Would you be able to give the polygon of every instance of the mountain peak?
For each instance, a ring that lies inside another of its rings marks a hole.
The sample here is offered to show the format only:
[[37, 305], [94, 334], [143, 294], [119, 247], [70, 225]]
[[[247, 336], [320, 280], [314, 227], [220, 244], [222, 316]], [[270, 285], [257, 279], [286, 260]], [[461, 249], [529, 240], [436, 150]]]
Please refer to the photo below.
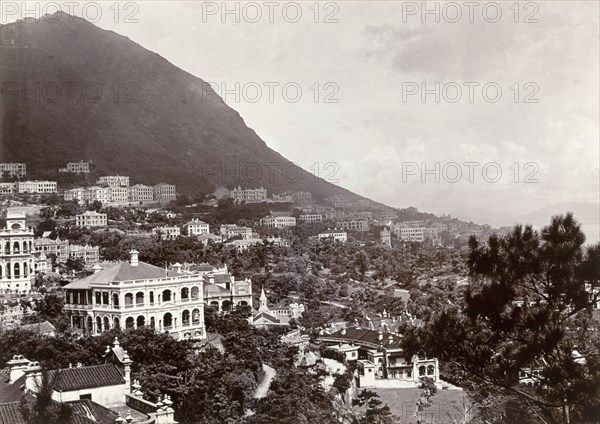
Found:
[[176, 67], [165, 59], [121, 35], [100, 28], [85, 20], [60, 11], [34, 22], [21, 21], [2, 27], [3, 39], [8, 41], [1, 50], [3, 87], [8, 87], [2, 101], [3, 147], [3, 161], [21, 161], [27, 164], [28, 170], [42, 174], [62, 166], [69, 161], [92, 160], [96, 172], [131, 175], [132, 179], [149, 183], [164, 181], [176, 184], [182, 192], [209, 191], [218, 186], [266, 187], [269, 191], [307, 190], [319, 199], [338, 192], [354, 199], [359, 196], [312, 175], [268, 147], [260, 137], [246, 125], [238, 113], [227, 105], [204, 81]]

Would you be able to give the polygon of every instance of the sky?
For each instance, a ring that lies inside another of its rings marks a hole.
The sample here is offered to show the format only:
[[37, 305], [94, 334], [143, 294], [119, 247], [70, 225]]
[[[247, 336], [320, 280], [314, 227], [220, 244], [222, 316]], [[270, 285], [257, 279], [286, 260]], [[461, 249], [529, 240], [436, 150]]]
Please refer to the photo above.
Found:
[[297, 164], [363, 196], [396, 207], [415, 206], [426, 212], [446, 213], [465, 208], [482, 208], [496, 212], [518, 214], [565, 202], [598, 202], [600, 193], [599, 72], [599, 2], [593, 1], [502, 2], [460, 2], [328, 1], [187, 2], [169, 1], [111, 2], [2, 2], [2, 22], [58, 9], [83, 17], [101, 27], [122, 34], [194, 75], [214, 84], [217, 92], [269, 146]]

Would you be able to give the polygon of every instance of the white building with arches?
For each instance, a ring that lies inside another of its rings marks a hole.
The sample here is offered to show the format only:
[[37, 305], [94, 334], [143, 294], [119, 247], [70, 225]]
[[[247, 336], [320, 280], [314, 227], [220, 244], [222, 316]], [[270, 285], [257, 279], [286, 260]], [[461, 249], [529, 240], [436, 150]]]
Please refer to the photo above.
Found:
[[33, 244], [34, 238], [34, 231], [26, 226], [25, 216], [22, 212], [9, 209], [7, 209], [6, 224], [5, 228], [0, 230], [0, 288], [2, 292], [19, 293], [28, 293], [31, 289], [31, 281], [36, 271], [35, 249]]
[[69, 315], [73, 330], [95, 335], [112, 328], [128, 328], [148, 326], [160, 332], [167, 332], [178, 340], [187, 339], [202, 339], [206, 337], [204, 322], [204, 277], [199, 274], [184, 274], [158, 267], [138, 260], [138, 252], [132, 249], [129, 262], [120, 262], [105, 269], [95, 266], [95, 273], [65, 286], [65, 301], [64, 310]]

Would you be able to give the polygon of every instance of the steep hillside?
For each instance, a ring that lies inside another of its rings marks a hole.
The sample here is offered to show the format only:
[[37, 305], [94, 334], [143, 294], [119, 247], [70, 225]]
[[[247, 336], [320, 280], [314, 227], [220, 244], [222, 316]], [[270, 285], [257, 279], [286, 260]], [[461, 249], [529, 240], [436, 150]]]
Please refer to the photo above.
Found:
[[[2, 81], [1, 140], [0, 160], [26, 162], [31, 176], [49, 177], [68, 161], [91, 160], [96, 173], [120, 173], [148, 183], [165, 181], [177, 184], [181, 191], [211, 190], [217, 185], [254, 187], [262, 185], [272, 192], [288, 190], [309, 190], [317, 199], [339, 192], [353, 199], [357, 196], [292, 165], [290, 161], [268, 147], [255, 132], [246, 125], [238, 113], [223, 102], [204, 81], [176, 67], [163, 58], [127, 38], [110, 31], [103, 30], [84, 20], [61, 13], [38, 21], [21, 21], [1, 26], [0, 68]], [[201, 47], [192, 54], [201, 55]]]

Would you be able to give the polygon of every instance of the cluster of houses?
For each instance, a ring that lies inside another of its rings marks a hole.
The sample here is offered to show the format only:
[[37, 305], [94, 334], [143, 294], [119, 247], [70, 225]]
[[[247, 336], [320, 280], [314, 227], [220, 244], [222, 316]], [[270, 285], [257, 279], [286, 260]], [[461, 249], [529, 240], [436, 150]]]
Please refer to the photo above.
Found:
[[158, 402], [152, 402], [145, 397], [142, 387], [137, 380], [132, 379], [131, 373], [134, 363], [126, 350], [121, 347], [119, 340], [115, 338], [114, 342], [102, 352], [105, 362], [99, 365], [70, 364], [68, 368], [44, 370], [39, 362], [31, 361], [22, 355], [16, 354], [9, 360], [0, 380], [0, 423], [24, 424], [28, 422], [23, 413], [22, 404], [34, 404], [36, 396], [44, 386], [44, 380], [52, 382], [50, 393], [51, 399], [48, 408], [58, 412], [63, 404], [71, 409], [70, 422], [81, 424], [127, 424], [131, 423], [158, 424], [177, 424], [171, 399], [165, 395], [161, 395]]
[[31, 289], [31, 281], [38, 272], [46, 273], [52, 271], [50, 256], [55, 257], [57, 262], [64, 262], [69, 259], [82, 259], [85, 264], [90, 265], [97, 263], [100, 259], [98, 247], [86, 245], [75, 245], [59, 239], [53, 240], [49, 238], [47, 233], [40, 238], [35, 238], [33, 229], [27, 226], [25, 216], [21, 211], [8, 209], [7, 213], [5, 228], [0, 229], [0, 292], [7, 293], [29, 293]]
[[97, 201], [104, 205], [136, 205], [161, 202], [167, 203], [176, 199], [176, 189], [175, 185], [165, 183], [161, 183], [151, 186], [140, 184], [130, 185], [129, 176], [112, 175], [110, 176], [101, 176], [96, 183], [98, 185], [87, 187], [81, 187], [65, 190], [63, 198], [67, 201], [74, 201], [81, 204]]

